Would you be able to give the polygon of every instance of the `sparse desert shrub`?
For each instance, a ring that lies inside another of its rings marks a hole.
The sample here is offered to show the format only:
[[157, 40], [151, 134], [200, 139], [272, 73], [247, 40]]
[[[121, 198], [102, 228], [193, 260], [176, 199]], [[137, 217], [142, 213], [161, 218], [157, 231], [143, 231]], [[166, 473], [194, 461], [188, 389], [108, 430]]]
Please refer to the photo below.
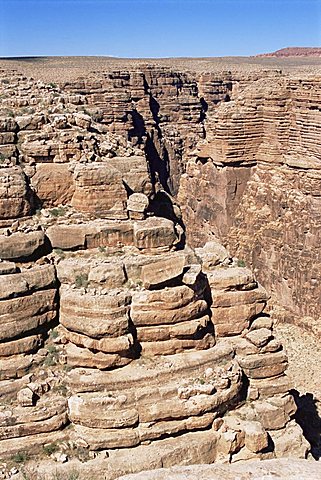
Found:
[[24, 463], [28, 460], [29, 456], [28, 456], [27, 452], [21, 451], [16, 453], [12, 456], [12, 461], [16, 463]]
[[74, 470], [74, 471], [71, 472], [66, 474], [61, 474], [57, 472], [56, 472], [52, 478], [52, 480], [78, 480], [79, 478], [79, 472], [78, 472]]
[[56, 356], [52, 354], [50, 354], [46, 356], [44, 362], [43, 361], [44, 366], [51, 367], [57, 365]]
[[58, 449], [58, 445], [56, 443], [52, 443], [43, 446], [43, 451], [44, 449], [45, 454], [49, 456], [56, 452]]
[[70, 473], [69, 478], [68, 480], [77, 480], [79, 477], [79, 473], [75, 471]]
[[54, 249], [53, 248], [53, 252], [57, 255], [62, 259], [66, 258], [65, 257], [65, 253], [62, 249], [58, 248]]
[[56, 346], [52, 345], [48, 345], [47, 348], [48, 352], [52, 354], [57, 352], [57, 350]]
[[57, 217], [64, 216], [66, 212], [66, 209], [63, 207], [57, 207], [50, 210], [49, 211], [50, 215], [54, 217]]
[[71, 371], [74, 367], [71, 365], [67, 365], [66, 363], [63, 367], [63, 370], [67, 372]]
[[61, 384], [54, 386], [52, 390], [65, 397], [67, 396], [68, 390], [65, 384], [61, 383], [63, 384]]
[[80, 274], [75, 277], [75, 284], [77, 288], [81, 288], [82, 287], [87, 288], [89, 283], [88, 280], [88, 275], [86, 274]]
[[47, 347], [48, 355], [45, 357], [43, 365], [50, 367], [53, 366], [57, 364], [58, 360], [59, 353], [57, 349], [54, 345], [48, 345]]
[[201, 384], [199, 385], [204, 385], [205, 384], [205, 380], [202, 378], [196, 378], [196, 383]]
[[73, 455], [77, 458], [82, 462], [84, 463], [90, 460], [89, 450], [83, 447], [78, 447], [72, 451]]
[[90, 116], [93, 114], [84, 107], [81, 107], [81, 111], [85, 114], [89, 116]]
[[246, 265], [244, 260], [240, 260], [240, 258], [237, 263], [237, 266], [240, 267], [245, 267]]
[[54, 329], [50, 332], [50, 336], [52, 339], [56, 339], [58, 336], [59, 335], [57, 330], [55, 329]]

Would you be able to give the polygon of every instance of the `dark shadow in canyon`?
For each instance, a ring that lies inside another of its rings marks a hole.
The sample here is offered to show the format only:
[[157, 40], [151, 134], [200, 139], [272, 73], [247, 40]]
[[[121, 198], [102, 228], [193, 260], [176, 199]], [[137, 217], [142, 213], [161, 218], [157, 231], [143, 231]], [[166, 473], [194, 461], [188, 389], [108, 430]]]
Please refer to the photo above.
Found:
[[154, 185], [159, 181], [166, 192], [170, 194], [170, 190], [168, 185], [169, 177], [169, 161], [167, 149], [163, 148], [163, 159], [157, 149], [155, 144], [154, 137], [154, 131], [151, 135], [148, 132], [145, 147], [145, 152], [148, 162], [153, 185]]
[[137, 143], [140, 144], [144, 143], [143, 137], [146, 137], [146, 132], [145, 121], [143, 117], [138, 111], [134, 109], [134, 110], [130, 111], [130, 114], [132, 118], [133, 128], [128, 131], [128, 137], [130, 141], [134, 138], [138, 138]]
[[169, 156], [167, 150], [164, 146], [162, 140], [162, 133], [158, 125], [159, 120], [158, 116], [159, 105], [155, 100], [150, 102], [150, 106], [156, 126], [148, 131], [147, 131], [144, 117], [135, 109], [130, 112], [132, 119], [133, 127], [128, 132], [128, 139], [131, 141], [136, 138], [137, 140], [136, 144], [145, 144], [144, 150], [148, 164], [153, 186], [155, 186], [158, 181], [161, 184], [165, 191], [169, 193]]
[[[200, 102], [202, 109], [201, 107], [200, 117], [199, 121], [202, 122], [206, 119], [208, 108], [208, 104], [204, 98], [202, 97], [200, 98]], [[204, 137], [205, 138], [206, 134]]]
[[150, 202], [149, 211], [153, 213], [156, 217], [162, 217], [172, 221], [177, 224], [182, 228], [180, 241], [176, 246], [177, 249], [183, 249], [186, 243], [186, 239], [185, 226], [181, 217], [178, 213], [178, 207], [176, 210], [175, 207], [174, 200], [168, 192], [164, 191], [158, 191]]
[[162, 132], [159, 125], [161, 120], [159, 115], [160, 109], [160, 105], [156, 99], [150, 94], [149, 105], [152, 116], [155, 123], [155, 127], [150, 134], [147, 134], [147, 138], [145, 150], [146, 156], [149, 162], [153, 181], [156, 182], [157, 178], [166, 192], [170, 193], [169, 183], [170, 179], [170, 161], [167, 149], [164, 145]]
[[159, 113], [160, 109], [160, 105], [156, 99], [151, 95], [150, 94], [149, 104], [151, 113], [152, 113], [153, 118], [156, 125], [159, 125], [160, 121]]
[[152, 94], [150, 87], [145, 76], [144, 81], [144, 85], [145, 93], [149, 95], [149, 106], [155, 125], [147, 134], [147, 138], [145, 146], [145, 153], [150, 167], [150, 171], [153, 183], [155, 186], [156, 181], [159, 181], [166, 192], [170, 193], [170, 161], [168, 152], [166, 147], [164, 144], [162, 131], [160, 127], [161, 120], [160, 111], [160, 104]]
[[156, 215], [161, 217], [166, 218], [180, 224], [184, 229], [184, 225], [182, 221], [176, 214], [174, 208], [173, 200], [171, 196], [167, 192], [163, 191], [158, 191], [153, 198], [150, 203], [150, 211]]
[[296, 389], [290, 391], [294, 398], [297, 407], [297, 411], [295, 415], [295, 419], [302, 429], [304, 436], [311, 446], [311, 454], [315, 460], [319, 460], [321, 457], [321, 419], [318, 412], [317, 405], [317, 400], [312, 393], [301, 394]]

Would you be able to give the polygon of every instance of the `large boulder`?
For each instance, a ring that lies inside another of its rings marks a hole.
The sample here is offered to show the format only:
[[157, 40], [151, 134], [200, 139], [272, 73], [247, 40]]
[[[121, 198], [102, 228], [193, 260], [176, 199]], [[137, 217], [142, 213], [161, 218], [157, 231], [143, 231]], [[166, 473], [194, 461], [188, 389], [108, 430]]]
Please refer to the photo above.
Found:
[[74, 172], [75, 191], [71, 203], [73, 207], [82, 212], [87, 213], [91, 213], [97, 216], [105, 218], [127, 218], [127, 212], [126, 208], [127, 196], [125, 188], [123, 184], [121, 173], [115, 168], [108, 163], [95, 163], [77, 166]]

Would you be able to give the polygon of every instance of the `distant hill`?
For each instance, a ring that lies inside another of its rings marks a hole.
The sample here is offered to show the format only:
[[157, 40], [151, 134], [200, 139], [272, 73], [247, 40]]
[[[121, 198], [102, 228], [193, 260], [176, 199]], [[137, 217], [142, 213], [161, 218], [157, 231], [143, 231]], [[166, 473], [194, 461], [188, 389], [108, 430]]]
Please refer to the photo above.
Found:
[[261, 54], [255, 56], [257, 57], [293, 57], [291, 56], [298, 57], [321, 57], [321, 47], [288, 47], [276, 51], [271, 53]]

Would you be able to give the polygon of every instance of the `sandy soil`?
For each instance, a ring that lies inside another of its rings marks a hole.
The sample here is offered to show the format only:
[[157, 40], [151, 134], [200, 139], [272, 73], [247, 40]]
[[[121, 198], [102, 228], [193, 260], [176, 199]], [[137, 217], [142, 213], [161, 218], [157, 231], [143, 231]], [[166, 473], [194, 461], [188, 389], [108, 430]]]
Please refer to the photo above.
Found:
[[281, 340], [287, 352], [289, 361], [289, 366], [287, 372], [293, 382], [295, 391], [293, 392], [298, 408], [296, 419], [303, 429], [306, 437], [310, 442], [312, 446], [312, 456], [319, 460], [321, 457], [321, 393], [320, 370], [321, 348], [321, 341], [314, 335], [297, 326], [286, 324], [280, 324], [275, 327], [275, 334], [279, 340]]
[[19, 58], [0, 58], [0, 69], [8, 70], [13, 69], [43, 81], [67, 81], [89, 73], [119, 69], [139, 68], [139, 66], [149, 64], [165, 66], [182, 70], [216, 72], [229, 71], [245, 73], [260, 70], [280, 70], [292, 76], [303, 76], [316, 75], [321, 76], [321, 58], [311, 57], [270, 58], [250, 57], [224, 57], [202, 58], [175, 58], [153, 59], [123, 59], [111, 57], [21, 57]]
[[295, 388], [302, 393], [314, 393], [317, 398], [321, 401], [320, 361], [321, 357], [321, 342], [316, 336], [294, 325], [282, 324], [275, 327], [276, 336], [280, 339], [286, 348], [289, 359], [289, 365], [287, 373], [292, 377]]

